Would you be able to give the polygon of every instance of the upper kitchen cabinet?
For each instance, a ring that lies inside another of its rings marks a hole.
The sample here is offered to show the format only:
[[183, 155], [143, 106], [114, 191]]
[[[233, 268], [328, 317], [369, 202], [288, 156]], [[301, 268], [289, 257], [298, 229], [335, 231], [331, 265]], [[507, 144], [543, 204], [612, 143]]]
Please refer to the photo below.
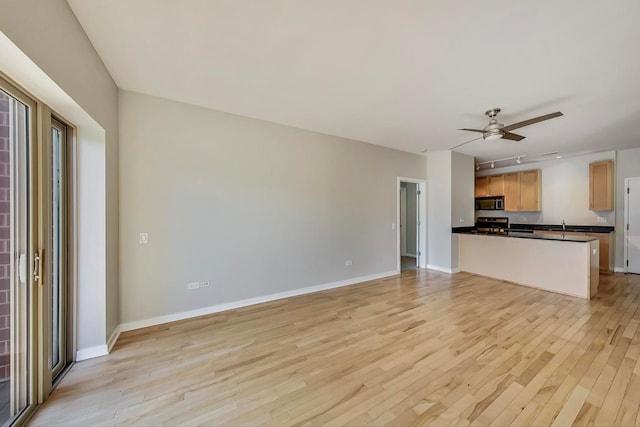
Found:
[[516, 172], [503, 175], [505, 195], [504, 202], [504, 210], [513, 212], [514, 211], [520, 211], [520, 174]]
[[613, 160], [607, 160], [591, 163], [589, 166], [589, 210], [597, 210], [607, 211], [613, 210]]
[[518, 211], [541, 211], [541, 170], [529, 170], [526, 171], [511, 173], [503, 175], [505, 201], [504, 201], [505, 211], [517, 212]]
[[480, 197], [501, 196], [505, 195], [504, 188], [504, 182], [503, 175], [491, 175], [493, 176], [475, 177], [475, 197]]
[[504, 196], [504, 179], [503, 175], [494, 175], [486, 177], [488, 178], [489, 196]]
[[520, 202], [520, 211], [541, 211], [541, 170], [530, 170], [526, 171], [520, 172], [520, 187], [521, 191]]
[[489, 192], [488, 183], [488, 177], [484, 176], [486, 177], [476, 177], [475, 180], [475, 197], [485, 197], [489, 195], [488, 192]]

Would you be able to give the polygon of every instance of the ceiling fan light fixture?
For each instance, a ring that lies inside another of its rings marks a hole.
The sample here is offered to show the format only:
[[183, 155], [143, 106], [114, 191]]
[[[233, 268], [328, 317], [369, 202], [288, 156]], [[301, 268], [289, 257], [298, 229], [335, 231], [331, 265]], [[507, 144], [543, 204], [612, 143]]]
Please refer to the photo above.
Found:
[[490, 131], [483, 135], [484, 140], [487, 141], [492, 141], [497, 140], [502, 138], [503, 134], [499, 130], [497, 131]]

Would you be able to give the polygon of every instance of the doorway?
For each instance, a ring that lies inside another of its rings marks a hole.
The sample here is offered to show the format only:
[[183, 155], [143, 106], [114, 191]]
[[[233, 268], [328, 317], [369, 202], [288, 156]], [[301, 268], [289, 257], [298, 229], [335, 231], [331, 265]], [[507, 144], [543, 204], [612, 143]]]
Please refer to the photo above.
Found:
[[625, 181], [625, 220], [624, 222], [625, 244], [624, 248], [626, 273], [631, 273], [640, 274], [640, 178], [627, 178]]
[[400, 228], [401, 252], [401, 271], [411, 270], [417, 268], [417, 249], [418, 241], [417, 237], [418, 219], [418, 192], [416, 183], [401, 182], [400, 195], [400, 220], [399, 224]]
[[398, 211], [397, 230], [397, 252], [398, 256], [397, 269], [400, 271], [406, 271], [413, 270], [417, 268], [426, 268], [426, 256], [425, 252], [426, 244], [425, 228], [426, 222], [426, 200], [425, 195], [426, 185], [426, 181], [417, 179], [399, 177], [398, 182], [397, 213]]

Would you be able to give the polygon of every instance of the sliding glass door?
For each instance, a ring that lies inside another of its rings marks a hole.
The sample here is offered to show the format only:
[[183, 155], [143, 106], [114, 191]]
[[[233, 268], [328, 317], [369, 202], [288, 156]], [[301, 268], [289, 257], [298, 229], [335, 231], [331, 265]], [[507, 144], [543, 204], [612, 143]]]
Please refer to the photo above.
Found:
[[9, 423], [22, 417], [34, 403], [35, 367], [34, 361], [35, 335], [36, 328], [34, 312], [35, 284], [32, 278], [33, 268], [30, 255], [34, 247], [33, 164], [33, 136], [35, 132], [35, 104], [19, 92], [6, 90], [3, 86], [0, 90], [0, 423]]
[[0, 425], [9, 425], [21, 421], [48, 396], [56, 380], [72, 360], [71, 305], [71, 290], [69, 268], [69, 216], [70, 208], [69, 157], [72, 129], [61, 120], [54, 117], [46, 106], [39, 105], [6, 80], [0, 78]]

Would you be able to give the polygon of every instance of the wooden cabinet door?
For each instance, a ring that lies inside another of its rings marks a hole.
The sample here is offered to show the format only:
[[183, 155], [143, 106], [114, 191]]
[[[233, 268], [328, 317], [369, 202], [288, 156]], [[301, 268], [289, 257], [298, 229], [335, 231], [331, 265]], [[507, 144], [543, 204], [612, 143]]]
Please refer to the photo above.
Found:
[[531, 170], [520, 172], [520, 211], [541, 211], [541, 174], [540, 170]]
[[488, 176], [488, 188], [490, 196], [504, 196], [504, 175], [494, 175], [492, 176]]
[[590, 210], [613, 210], [613, 163], [612, 159], [607, 161], [597, 162], [589, 164], [589, 196]]
[[520, 174], [518, 173], [503, 174], [504, 202], [504, 210], [513, 212], [514, 211], [520, 211]]
[[483, 177], [476, 177], [475, 180], [475, 197], [484, 197], [489, 196], [488, 179], [489, 178], [485, 176]]

